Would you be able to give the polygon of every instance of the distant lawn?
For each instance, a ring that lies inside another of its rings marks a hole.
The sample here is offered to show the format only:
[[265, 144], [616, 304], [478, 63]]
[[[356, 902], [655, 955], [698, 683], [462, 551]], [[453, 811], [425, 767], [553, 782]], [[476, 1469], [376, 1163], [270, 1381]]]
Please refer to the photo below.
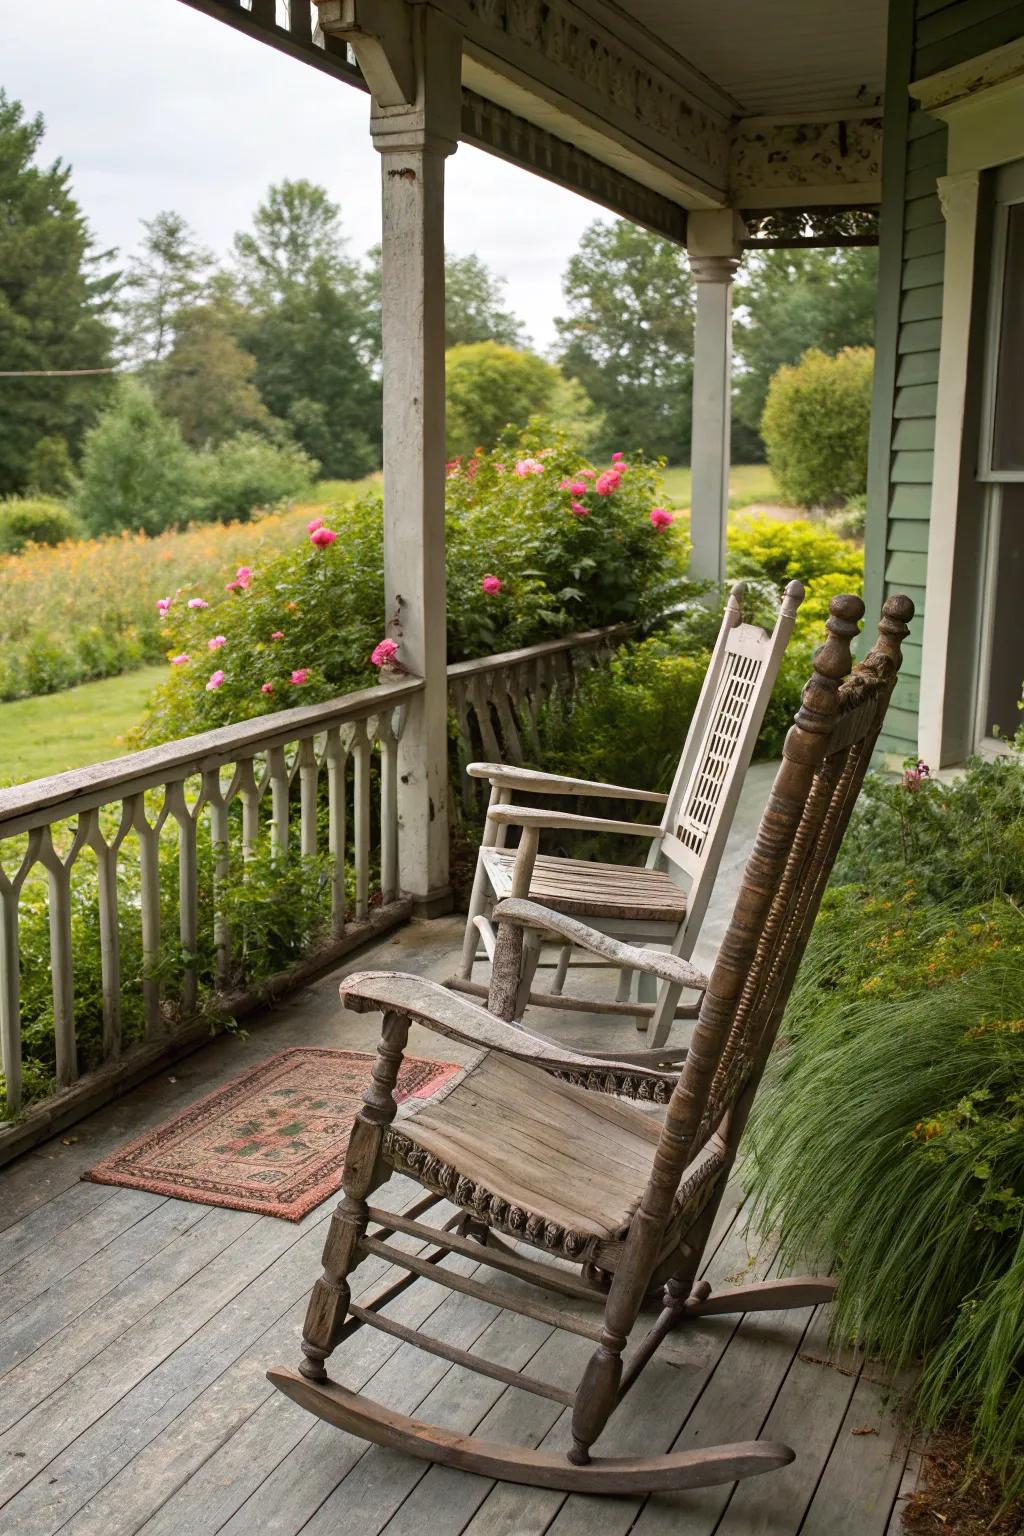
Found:
[[120, 738], [137, 722], [153, 689], [166, 676], [167, 666], [150, 666], [111, 678], [84, 684], [63, 692], [0, 705], [0, 783], [23, 782], [124, 754], [127, 749]]
[[[733, 465], [730, 472], [730, 491], [729, 504], [730, 510], [738, 510], [756, 503], [779, 504], [781, 499], [770, 470], [766, 464]], [[667, 468], [664, 477], [667, 492], [673, 505], [681, 509], [689, 508], [691, 497], [691, 470], [687, 465]]]

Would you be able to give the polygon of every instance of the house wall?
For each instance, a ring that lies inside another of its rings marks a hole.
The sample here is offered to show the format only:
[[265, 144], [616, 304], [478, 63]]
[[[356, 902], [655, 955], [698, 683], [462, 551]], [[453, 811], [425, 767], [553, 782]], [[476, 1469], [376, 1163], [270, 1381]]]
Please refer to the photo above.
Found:
[[896, 590], [909, 593], [918, 607], [912, 637], [904, 649], [903, 675], [879, 745], [882, 751], [906, 757], [917, 752], [922, 619], [925, 604], [946, 228], [935, 184], [947, 171], [947, 128], [908, 97], [908, 84], [1013, 41], [1024, 33], [1024, 2], [1011, 0], [892, 0], [889, 23], [875, 371], [866, 535], [866, 598], [869, 617], [877, 613], [883, 598]]

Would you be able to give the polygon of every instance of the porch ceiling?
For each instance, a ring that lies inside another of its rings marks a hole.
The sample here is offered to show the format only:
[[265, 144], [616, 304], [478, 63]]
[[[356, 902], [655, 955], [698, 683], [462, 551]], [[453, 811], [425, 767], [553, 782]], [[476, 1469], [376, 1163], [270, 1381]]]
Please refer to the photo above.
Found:
[[887, 0], [793, 0], [620, 0], [617, 9], [690, 64], [734, 100], [739, 115], [815, 114], [876, 105], [881, 99], [884, 81]]

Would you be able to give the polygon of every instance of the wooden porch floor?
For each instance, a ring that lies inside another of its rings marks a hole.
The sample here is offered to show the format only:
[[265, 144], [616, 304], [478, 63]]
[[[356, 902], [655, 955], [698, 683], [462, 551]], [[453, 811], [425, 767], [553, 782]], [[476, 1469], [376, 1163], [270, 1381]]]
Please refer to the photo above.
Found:
[[[79, 1181], [81, 1173], [109, 1151], [262, 1058], [300, 1042], [373, 1049], [378, 1020], [340, 1012], [335, 973], [280, 1007], [244, 1041], [224, 1037], [0, 1173], [0, 1530], [32, 1536], [235, 1536], [261, 1535], [499, 1536], [619, 1536], [896, 1536], [900, 1494], [912, 1487], [916, 1468], [893, 1411], [897, 1395], [860, 1356], [831, 1354], [822, 1310], [705, 1321], [680, 1334], [646, 1372], [600, 1448], [618, 1454], [764, 1436], [788, 1442], [798, 1453], [792, 1466], [744, 1485], [641, 1500], [582, 1498], [489, 1482], [368, 1446], [314, 1420], [270, 1388], [264, 1373], [270, 1364], [296, 1364], [298, 1337], [333, 1198], [296, 1224]], [[497, 1439], [559, 1445], [566, 1417], [561, 1407], [449, 1365], [379, 1333], [362, 1330], [338, 1361], [338, 1375], [402, 1410]], [[456, 1346], [571, 1388], [590, 1345], [580, 1338], [419, 1280], [394, 1310]], [[392, 966], [438, 976], [448, 973], [462, 933], [458, 919], [402, 929], [349, 967]], [[738, 1192], [723, 1207], [707, 1272], [715, 1285], [776, 1272], [776, 1243], [747, 1239]], [[416, 1030], [409, 1048], [418, 1055], [458, 1057], [451, 1043]], [[380, 1279], [382, 1264], [372, 1258], [357, 1271], [357, 1293]], [[415, 1191], [394, 1180], [379, 1203], [405, 1204]], [[583, 1033], [563, 1014], [563, 1038]], [[742, 855], [742, 817], [731, 865]]]

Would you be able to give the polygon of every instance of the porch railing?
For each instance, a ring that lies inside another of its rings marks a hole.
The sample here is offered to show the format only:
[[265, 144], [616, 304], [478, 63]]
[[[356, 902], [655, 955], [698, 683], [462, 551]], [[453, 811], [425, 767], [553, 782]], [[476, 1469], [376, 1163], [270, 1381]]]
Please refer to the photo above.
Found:
[[[398, 743], [408, 702], [424, 687], [420, 678], [408, 677], [311, 707], [273, 714], [0, 792], [0, 1038], [9, 1120], [0, 1124], [0, 1162], [86, 1113], [208, 1037], [212, 1011], [235, 1018], [408, 916], [411, 904], [398, 891]], [[540, 709], [555, 693], [571, 693], [583, 672], [602, 661], [630, 630], [617, 626], [449, 667], [449, 690], [459, 771], [474, 755], [520, 762], [539, 751], [537, 725]], [[255, 878], [259, 858], [271, 875], [295, 852], [315, 863], [322, 922], [315, 954], [256, 988], [238, 977], [228, 884]], [[33, 1031], [50, 1030], [55, 1094], [22, 1108], [40, 1090], [23, 1076], [23, 985], [32, 967]], [[76, 978], [75, 956], [99, 951], [99, 977]], [[478, 808], [460, 770], [462, 813], [470, 817]], [[49, 984], [40, 973], [49, 959]]]

